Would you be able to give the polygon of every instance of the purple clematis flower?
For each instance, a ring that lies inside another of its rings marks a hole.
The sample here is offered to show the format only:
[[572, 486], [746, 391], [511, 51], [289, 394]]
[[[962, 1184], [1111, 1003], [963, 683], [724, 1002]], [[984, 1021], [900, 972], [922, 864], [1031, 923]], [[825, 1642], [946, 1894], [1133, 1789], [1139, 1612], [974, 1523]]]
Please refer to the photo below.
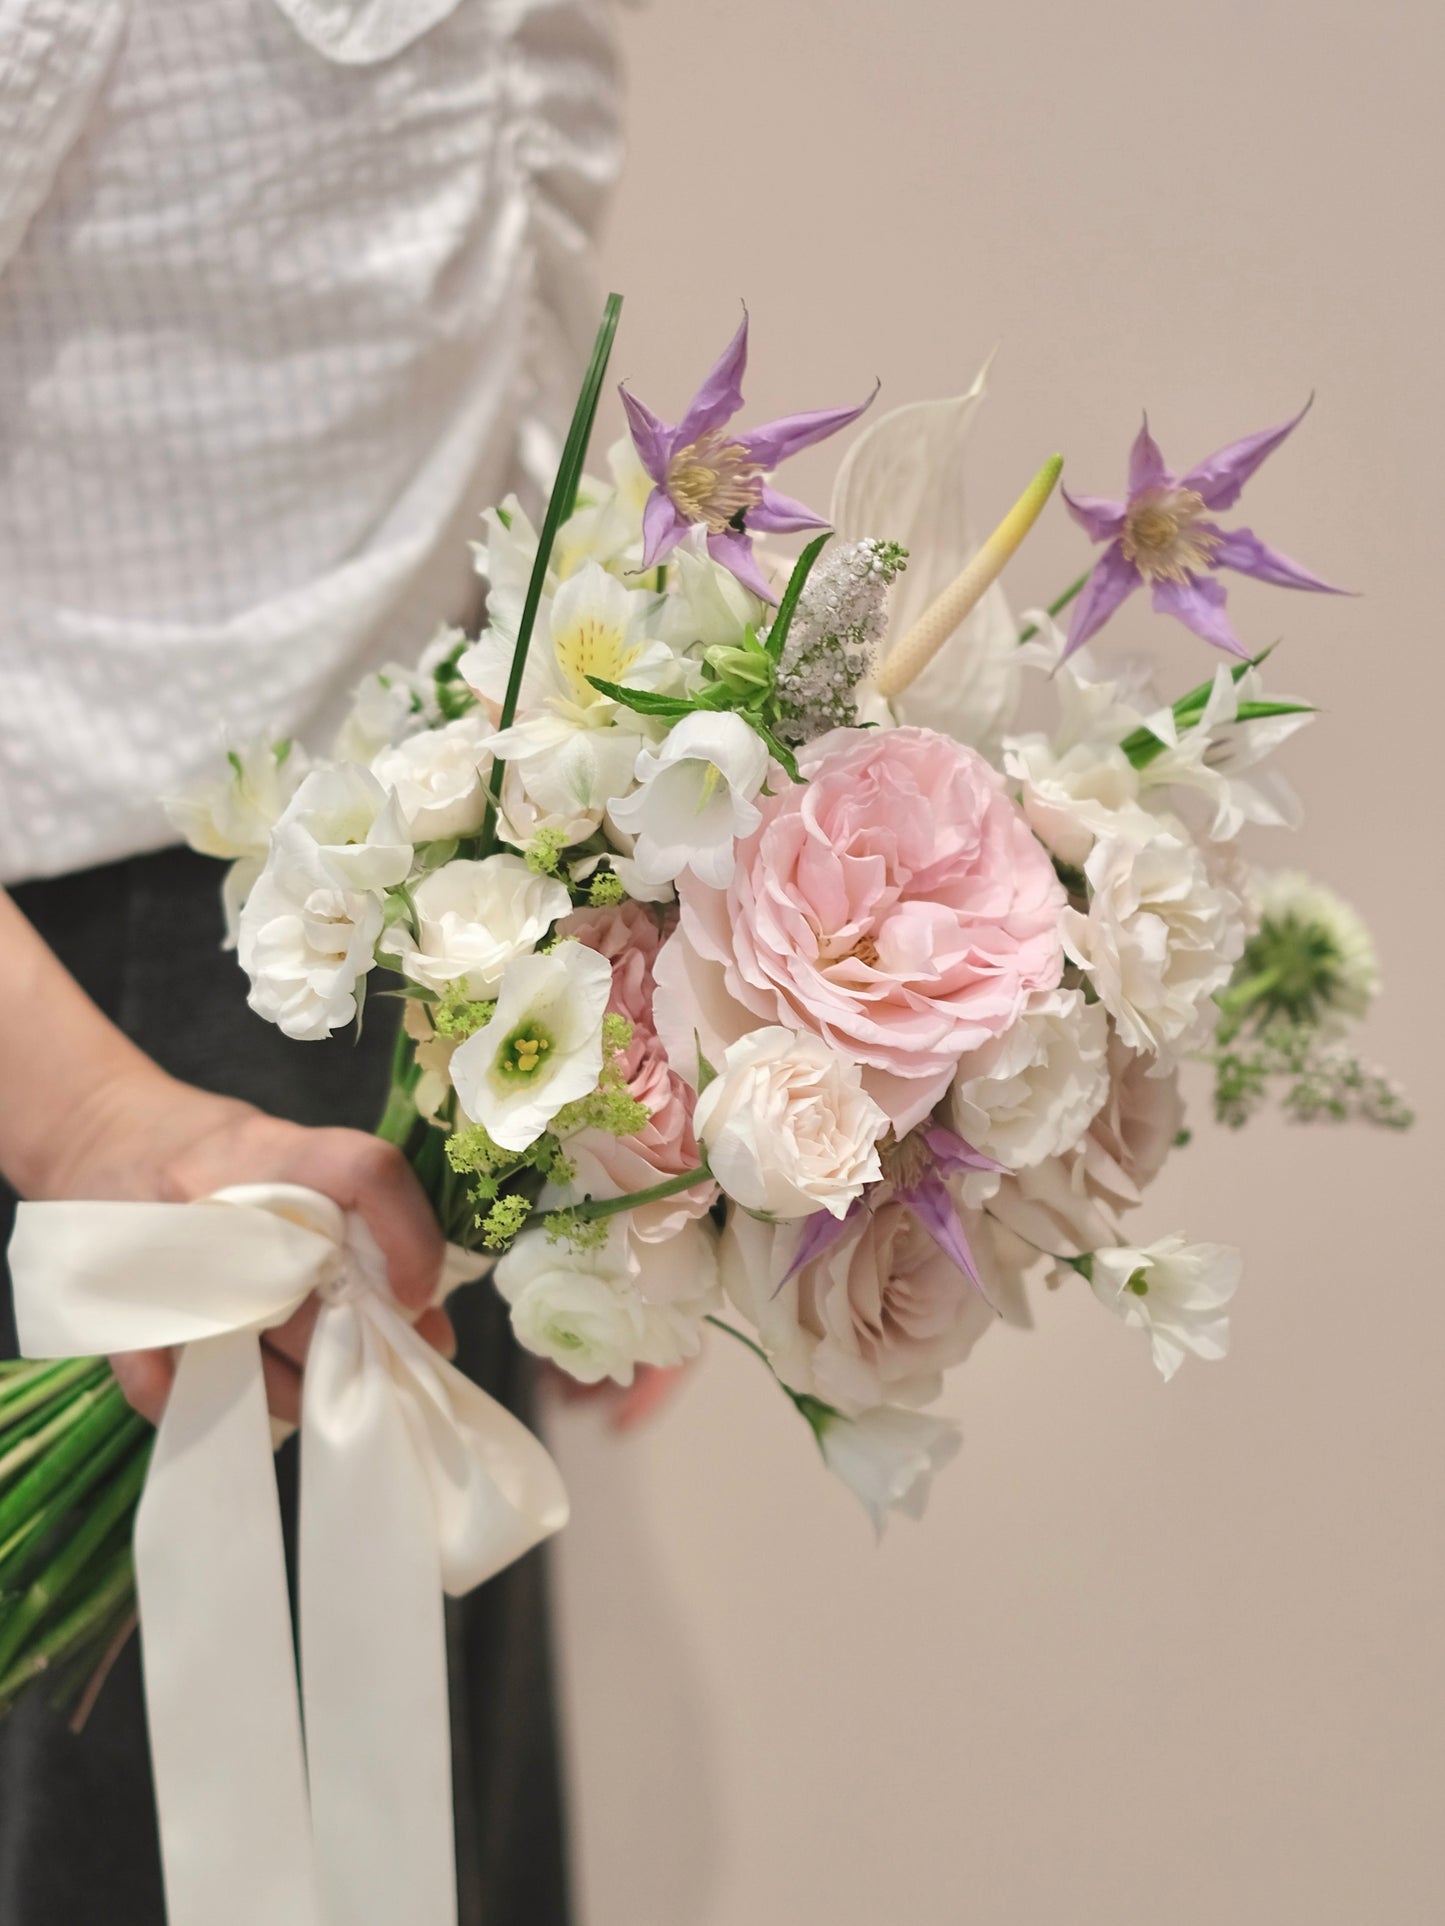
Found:
[[680, 424], [665, 424], [621, 385], [619, 389], [639, 457], [655, 485], [643, 511], [644, 570], [657, 565], [693, 525], [705, 524], [709, 554], [763, 601], [777, 602], [752, 553], [751, 535], [758, 532], [786, 533], [829, 526], [804, 505], [774, 490], [764, 478], [784, 459], [840, 430], [858, 417], [874, 397], [855, 407], [793, 415], [735, 434], [726, 426], [744, 403], [740, 384], [746, 367], [748, 323], [746, 310], [737, 332], [693, 398]]
[[[983, 1285], [956, 1205], [944, 1177], [968, 1170], [1002, 1172], [1005, 1167], [977, 1151], [956, 1133], [935, 1123], [913, 1132], [884, 1154], [885, 1184], [870, 1189], [886, 1188], [891, 1198], [905, 1204], [943, 1252], [967, 1277], [983, 1298], [994, 1308]], [[866, 1197], [855, 1200], [841, 1219], [821, 1210], [807, 1219], [791, 1264], [778, 1289], [805, 1266], [837, 1243], [870, 1206]]]
[[1108, 544], [1075, 605], [1064, 659], [1096, 632], [1135, 589], [1146, 582], [1152, 589], [1155, 610], [1175, 617], [1207, 641], [1239, 657], [1248, 657], [1227, 616], [1225, 589], [1212, 573], [1225, 567], [1278, 586], [1329, 593], [1344, 593], [1265, 544], [1250, 529], [1222, 530], [1210, 516], [1235, 505], [1245, 483], [1298, 424], [1310, 406], [1288, 422], [1226, 446], [1177, 479], [1167, 467], [1145, 421], [1131, 451], [1127, 499], [1123, 503], [1062, 493], [1069, 511], [1093, 541]]

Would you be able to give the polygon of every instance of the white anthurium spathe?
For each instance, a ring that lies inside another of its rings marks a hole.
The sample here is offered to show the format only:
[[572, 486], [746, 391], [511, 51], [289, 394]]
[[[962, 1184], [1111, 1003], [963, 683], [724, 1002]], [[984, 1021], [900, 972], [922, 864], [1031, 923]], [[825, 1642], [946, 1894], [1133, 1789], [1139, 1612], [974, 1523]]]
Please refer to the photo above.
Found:
[[415, 857], [399, 804], [366, 768], [344, 763], [316, 769], [303, 780], [275, 827], [269, 862], [294, 895], [303, 880], [332, 882], [345, 889], [380, 893], [406, 880]]
[[284, 878], [269, 864], [250, 892], [239, 920], [238, 957], [250, 980], [249, 1006], [293, 1039], [319, 1040], [352, 1020], [356, 1013], [356, 986], [374, 964], [374, 946], [382, 928], [383, 909], [379, 897], [369, 890], [354, 890], [327, 879]]
[[739, 715], [729, 711], [701, 711], [681, 718], [660, 745], [643, 747], [635, 760], [636, 792], [611, 806], [610, 818], [635, 839], [630, 862], [638, 875], [652, 884], [673, 881], [687, 869], [713, 888], [725, 888], [733, 876], [735, 841], [751, 834], [762, 821], [756, 800], [768, 778], [772, 758], [764, 741]]
[[472, 835], [482, 826], [487, 800], [485, 781], [490, 762], [491, 723], [475, 710], [443, 726], [411, 736], [382, 750], [372, 761], [372, 774], [397, 798], [408, 834], [414, 842], [442, 841]]
[[494, 996], [510, 961], [533, 950], [554, 922], [570, 913], [571, 897], [564, 883], [536, 873], [520, 858], [503, 852], [480, 860], [454, 860], [424, 877], [410, 892], [418, 926], [415, 933], [399, 923], [389, 932], [382, 946], [408, 977], [439, 993], [457, 983], [471, 999]]
[[[901, 543], [909, 552], [908, 567], [891, 588], [885, 655], [965, 566], [977, 546], [967, 499], [965, 447], [986, 389], [986, 366], [965, 394], [907, 404], [878, 418], [861, 431], [844, 457], [834, 486], [830, 519], [838, 539], [849, 542], [875, 537]], [[898, 721], [938, 728], [992, 757], [1012, 719], [1019, 697], [1018, 627], [996, 582], [946, 645], [891, 707]]]
[[1145, 1247], [1121, 1247], [1094, 1251], [1089, 1262], [1089, 1278], [1096, 1297], [1128, 1325], [1148, 1332], [1153, 1363], [1167, 1382], [1189, 1353], [1207, 1361], [1219, 1361], [1228, 1353], [1229, 1327], [1225, 1309], [1237, 1289], [1242, 1267], [1241, 1253], [1232, 1247], [1213, 1244], [1190, 1244], [1177, 1233]]
[[1313, 719], [1313, 712], [1302, 707], [1297, 713], [1239, 721], [1240, 705], [1264, 700], [1263, 681], [1257, 668], [1247, 668], [1237, 681], [1228, 666], [1220, 665], [1205, 707], [1195, 725], [1178, 734], [1140, 771], [1139, 782], [1146, 791], [1176, 787], [1197, 791], [1214, 810], [1208, 833], [1215, 842], [1233, 840], [1247, 823], [1271, 827], [1299, 828], [1303, 809], [1292, 787], [1279, 772], [1257, 770], [1258, 765]]
[[876, 1534], [881, 1540], [890, 1510], [920, 1520], [926, 1510], [933, 1474], [956, 1455], [962, 1442], [959, 1428], [951, 1422], [892, 1405], [870, 1408], [852, 1419], [829, 1409], [808, 1412], [828, 1468], [854, 1493], [871, 1517]]
[[565, 941], [549, 952], [516, 956], [504, 970], [492, 1019], [462, 1044], [450, 1061], [453, 1084], [467, 1118], [482, 1125], [498, 1145], [518, 1152], [530, 1147], [564, 1106], [589, 1094], [597, 1085], [603, 1058], [602, 1026], [613, 981], [610, 960], [579, 943]]

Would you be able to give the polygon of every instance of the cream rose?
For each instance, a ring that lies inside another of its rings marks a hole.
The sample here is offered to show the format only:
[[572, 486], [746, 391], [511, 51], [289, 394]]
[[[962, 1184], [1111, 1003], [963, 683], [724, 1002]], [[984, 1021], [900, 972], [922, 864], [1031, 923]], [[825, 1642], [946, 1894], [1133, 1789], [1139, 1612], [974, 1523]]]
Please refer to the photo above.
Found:
[[456, 860], [427, 875], [411, 893], [417, 916], [416, 934], [399, 925], [386, 936], [386, 947], [406, 975], [440, 993], [451, 984], [461, 984], [469, 997], [482, 998], [495, 994], [509, 960], [531, 951], [554, 922], [570, 913], [571, 901], [567, 888], [557, 880], [535, 874], [519, 856], [499, 854], [478, 861]]
[[[1109, 1087], [1106, 1059], [1108, 1021], [1102, 1006], [1088, 1004], [1079, 990], [1059, 990], [1039, 995], [1010, 1030], [962, 1059], [948, 1098], [948, 1116], [953, 1128], [975, 1149], [1014, 1171], [1075, 1147], [1106, 1099]], [[969, 1195], [987, 1194], [972, 1178]], [[978, 1173], [986, 1187], [989, 1174]]]
[[416, 842], [438, 841], [470, 835], [482, 826], [487, 798], [483, 777], [490, 763], [489, 739], [494, 731], [486, 719], [474, 712], [439, 728], [419, 733], [381, 751], [372, 762], [372, 772], [385, 789], [395, 795], [412, 840]]
[[697, 1101], [693, 1128], [707, 1152], [711, 1172], [728, 1196], [746, 1209], [765, 1211], [776, 1217], [806, 1216], [821, 1208], [840, 1218], [867, 1183], [882, 1177], [876, 1143], [889, 1127], [888, 1115], [863, 1091], [861, 1069], [814, 1036], [768, 1025], [730, 1045], [715, 1078]]

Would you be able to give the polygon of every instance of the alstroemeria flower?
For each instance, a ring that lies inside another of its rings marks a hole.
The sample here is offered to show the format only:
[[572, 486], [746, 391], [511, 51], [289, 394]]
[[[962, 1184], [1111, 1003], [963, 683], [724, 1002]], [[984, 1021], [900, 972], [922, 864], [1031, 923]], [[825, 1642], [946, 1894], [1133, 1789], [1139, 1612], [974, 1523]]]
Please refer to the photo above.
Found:
[[1248, 656], [1227, 615], [1225, 590], [1214, 572], [1226, 568], [1278, 586], [1329, 593], [1344, 593], [1266, 544], [1249, 529], [1224, 530], [1210, 517], [1235, 505], [1246, 482], [1302, 420], [1307, 408], [1287, 423], [1227, 445], [1178, 478], [1169, 470], [1145, 420], [1131, 452], [1126, 501], [1064, 495], [1068, 510], [1093, 541], [1108, 544], [1075, 604], [1065, 658], [1083, 645], [1138, 586], [1150, 585], [1155, 611], [1171, 615], [1210, 643], [1242, 658]]
[[691, 401], [680, 423], [666, 424], [620, 385], [619, 389], [640, 460], [655, 485], [644, 508], [644, 570], [661, 561], [693, 526], [705, 526], [708, 552], [752, 592], [769, 604], [777, 601], [752, 552], [751, 537], [758, 532], [785, 533], [825, 527], [829, 524], [802, 504], [775, 491], [764, 478], [783, 460], [845, 427], [863, 412], [873, 397], [855, 407], [792, 415], [734, 434], [726, 426], [744, 404], [740, 384], [746, 367], [748, 320], [746, 313], [735, 335]]

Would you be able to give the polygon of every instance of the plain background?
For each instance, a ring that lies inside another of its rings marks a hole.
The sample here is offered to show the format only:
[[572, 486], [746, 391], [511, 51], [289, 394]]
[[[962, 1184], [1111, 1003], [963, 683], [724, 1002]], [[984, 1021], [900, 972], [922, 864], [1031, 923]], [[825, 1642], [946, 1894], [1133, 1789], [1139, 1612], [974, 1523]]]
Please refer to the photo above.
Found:
[[[1437, 6], [1325, 0], [1202, 6], [846, 0], [661, 1], [627, 18], [632, 161], [610, 229], [608, 278], [628, 299], [613, 368], [673, 418], [748, 302], [754, 322], [749, 417], [859, 398], [880, 374], [886, 403], [959, 391], [997, 345], [991, 399], [976, 437], [975, 510], [987, 526], [1054, 447], [1078, 490], [1116, 495], [1142, 406], [1177, 466], [1318, 400], [1232, 516], [1363, 597], [1333, 602], [1231, 580], [1231, 607], [1248, 640], [1284, 639], [1271, 676], [1326, 711], [1286, 756], [1310, 812], [1304, 833], [1256, 840], [1256, 857], [1310, 868], [1354, 900], [1377, 935], [1387, 982], [1365, 1049], [1406, 1077], [1421, 1117], [1412, 1136], [1260, 1122], [1240, 1136], [1215, 1130], [1196, 1086], [1194, 1147], [1176, 1157], [1138, 1217], [1141, 1237], [1178, 1229], [1245, 1247], [1231, 1359], [1160, 1384], [1141, 1344], [1079, 1288], [1044, 1299], [1031, 1334], [1000, 1329], [953, 1379], [948, 1401], [967, 1437], [921, 1528], [900, 1522], [881, 1548], [759, 1366], [720, 1338], [673, 1408], [645, 1435], [620, 1443], [573, 1413], [557, 1426], [577, 1515], [563, 1543], [564, 1641], [586, 1926], [1024, 1926], [1409, 1925], [1442, 1917], [1441, 1396], [1445, 1318], [1440, 1267], [1442, 650], [1440, 99], [1445, 16]], [[1054, 509], [1006, 578], [1015, 608], [1046, 600], [1086, 564], [1084, 538]], [[1153, 648], [1179, 692], [1214, 666], [1204, 645], [1132, 603], [1108, 645]], [[839, 446], [792, 463], [782, 485], [824, 507]]]

